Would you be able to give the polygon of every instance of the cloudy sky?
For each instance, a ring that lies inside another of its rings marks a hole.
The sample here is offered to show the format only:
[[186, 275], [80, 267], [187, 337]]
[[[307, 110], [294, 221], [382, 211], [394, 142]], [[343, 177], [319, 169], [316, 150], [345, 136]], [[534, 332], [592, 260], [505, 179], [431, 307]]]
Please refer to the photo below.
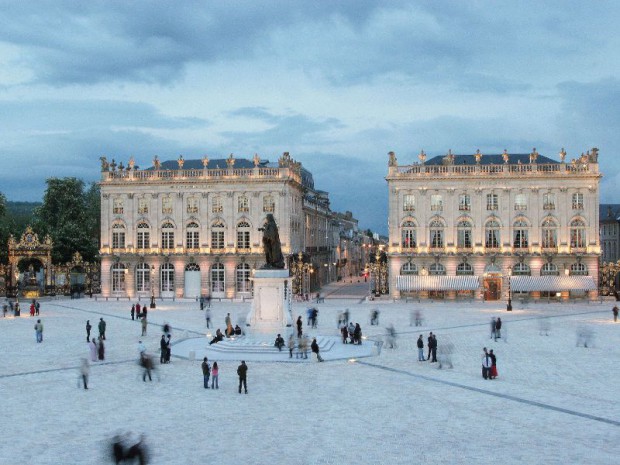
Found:
[[600, 200], [620, 203], [615, 187], [620, 176], [620, 163], [615, 162], [620, 144], [620, 35], [620, 2], [549, 1], [373, 1], [369, 0], [178, 2], [140, 1], [2, 1], [0, 11], [0, 190], [11, 200], [40, 200], [48, 176], [77, 176], [89, 182], [98, 179], [100, 155], [126, 162], [132, 154], [139, 165], [148, 166], [156, 153], [162, 159], [191, 158], [259, 155], [273, 161], [285, 150], [314, 173], [316, 188], [329, 191], [334, 210], [351, 210], [364, 228], [387, 231], [387, 152], [395, 150], [400, 164], [412, 163], [421, 149], [432, 155], [454, 153], [500, 153], [504, 148], [513, 153], [529, 153], [533, 147], [553, 159], [564, 146], [570, 160], [593, 146], [599, 147], [603, 180]]

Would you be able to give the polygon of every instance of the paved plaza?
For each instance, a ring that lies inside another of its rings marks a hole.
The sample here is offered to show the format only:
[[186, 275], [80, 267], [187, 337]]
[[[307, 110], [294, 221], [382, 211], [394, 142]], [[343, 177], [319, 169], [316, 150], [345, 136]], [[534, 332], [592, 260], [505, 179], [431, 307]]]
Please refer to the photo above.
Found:
[[[102, 463], [113, 434], [145, 435], [153, 464], [275, 464], [486, 463], [615, 464], [619, 452], [620, 412], [617, 365], [620, 353], [620, 323], [613, 324], [610, 300], [599, 304], [515, 304], [514, 312], [505, 311], [505, 303], [411, 303], [387, 301], [364, 302], [359, 295], [364, 283], [353, 282], [324, 289], [325, 303], [318, 304], [319, 324], [310, 336], [338, 337], [337, 316], [348, 307], [352, 321], [362, 324], [365, 345], [383, 345], [379, 354], [371, 357], [285, 364], [288, 353], [279, 354], [267, 361], [248, 362], [248, 395], [237, 394], [236, 360], [220, 360], [219, 390], [204, 390], [200, 362], [173, 356], [170, 364], [159, 365], [159, 341], [164, 323], [171, 324], [173, 342], [196, 337], [207, 340], [214, 330], [206, 330], [204, 315], [194, 301], [158, 302], [157, 309], [150, 311], [147, 337], [141, 337], [140, 323], [130, 320], [130, 301], [42, 300], [43, 343], [36, 344], [32, 317], [0, 319], [2, 366], [0, 385], [5, 426], [0, 444], [0, 463], [63, 464]], [[78, 365], [87, 354], [84, 325], [89, 318], [95, 335], [100, 317], [107, 321], [106, 360], [91, 365], [89, 391], [78, 388]], [[435, 332], [440, 347], [453, 346], [453, 368], [438, 369], [438, 364], [417, 361], [416, 338]], [[214, 324], [224, 330], [224, 317], [229, 311], [234, 321], [250, 310], [250, 303], [213, 302]], [[158, 360], [154, 382], [143, 382], [137, 360], [139, 339]], [[499, 378], [483, 380], [480, 367], [482, 348], [486, 346], [497, 353]], [[489, 339], [489, 320], [500, 316], [505, 324], [501, 340]], [[385, 348], [385, 327], [392, 323], [398, 332], [395, 349]], [[591, 334], [588, 348], [577, 346], [577, 334], [586, 328]], [[410, 314], [419, 309], [424, 316], [423, 327], [410, 326]], [[369, 326], [370, 313], [373, 308], [380, 309], [379, 326]], [[307, 303], [295, 303], [293, 313], [303, 315], [305, 325]], [[547, 326], [548, 336], [539, 331]]]

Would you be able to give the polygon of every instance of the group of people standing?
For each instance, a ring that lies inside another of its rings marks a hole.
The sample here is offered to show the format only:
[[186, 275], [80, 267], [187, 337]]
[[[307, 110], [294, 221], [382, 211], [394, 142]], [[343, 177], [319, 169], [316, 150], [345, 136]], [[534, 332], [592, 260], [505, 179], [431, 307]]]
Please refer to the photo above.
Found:
[[91, 340], [90, 336], [92, 328], [89, 320], [87, 320], [86, 325], [86, 340], [88, 344], [91, 360], [93, 362], [105, 360], [105, 345], [103, 341], [106, 339], [106, 328], [107, 324], [103, 318], [101, 318], [98, 324], [98, 328], [99, 336], [97, 340], [94, 336]]
[[497, 365], [497, 359], [492, 349], [488, 350], [485, 346], [483, 349], [482, 362], [482, 375], [484, 379], [494, 379], [498, 376]]
[[[210, 389], [219, 389], [219, 367], [217, 361], [213, 362], [212, 366], [210, 365], [207, 357], [204, 357], [201, 367], [203, 375], [203, 386], [205, 389], [209, 389], [209, 381], [211, 384]], [[247, 383], [247, 375], [248, 367], [243, 359], [237, 369], [237, 373], [239, 380], [238, 392], [241, 393], [243, 388], [245, 394], [248, 394]]]
[[30, 315], [31, 317], [35, 316], [39, 316], [40, 312], [40, 305], [39, 301], [33, 299], [30, 306]]
[[426, 359], [424, 357], [424, 343], [423, 336], [424, 335], [420, 334], [416, 344], [418, 349], [418, 361], [425, 361], [427, 360], [433, 363], [437, 362], [437, 348], [438, 344], [436, 336], [433, 332], [430, 332], [427, 339], [427, 343], [428, 353]]
[[346, 343], [362, 345], [362, 331], [361, 326], [357, 323], [349, 322], [348, 326], [343, 323], [340, 329], [343, 344], [348, 344]]

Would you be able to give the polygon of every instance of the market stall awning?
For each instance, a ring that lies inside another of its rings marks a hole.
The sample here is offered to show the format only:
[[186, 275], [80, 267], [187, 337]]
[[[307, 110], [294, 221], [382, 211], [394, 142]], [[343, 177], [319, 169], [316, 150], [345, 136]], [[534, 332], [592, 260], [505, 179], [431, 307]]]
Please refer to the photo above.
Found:
[[478, 276], [438, 276], [402, 275], [397, 277], [397, 288], [401, 291], [466, 291], [477, 290], [480, 285]]
[[512, 291], [517, 292], [546, 291], [559, 291], [582, 290], [586, 291], [591, 290], [596, 290], [597, 288], [595, 281], [591, 276], [511, 276], [511, 287]]

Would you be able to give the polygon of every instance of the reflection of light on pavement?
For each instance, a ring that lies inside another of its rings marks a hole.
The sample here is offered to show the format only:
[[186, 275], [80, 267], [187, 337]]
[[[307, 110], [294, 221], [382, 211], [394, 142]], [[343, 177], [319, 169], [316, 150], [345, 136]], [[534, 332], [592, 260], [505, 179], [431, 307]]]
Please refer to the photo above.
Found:
[[358, 361], [355, 359], [349, 359], [348, 362], [350, 363], [354, 363]]

